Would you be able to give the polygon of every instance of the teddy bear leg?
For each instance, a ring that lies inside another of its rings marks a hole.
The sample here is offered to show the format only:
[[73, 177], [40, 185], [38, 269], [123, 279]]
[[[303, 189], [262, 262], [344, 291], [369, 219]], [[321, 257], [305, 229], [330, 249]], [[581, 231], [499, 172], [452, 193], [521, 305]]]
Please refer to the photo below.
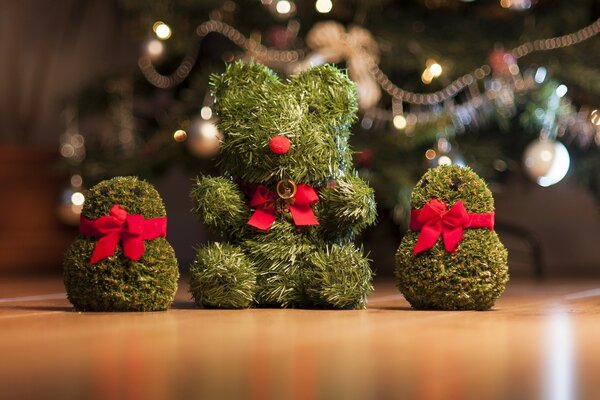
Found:
[[195, 303], [200, 306], [208, 308], [247, 308], [253, 305], [256, 291], [256, 271], [251, 261], [239, 246], [226, 243], [211, 243], [198, 248], [195, 259], [190, 268], [190, 290]]
[[305, 257], [301, 255], [291, 260], [287, 257], [288, 251], [281, 251], [281, 252], [273, 254], [268, 258], [263, 254], [252, 254], [257, 257], [254, 262], [257, 267], [257, 285], [256, 302], [259, 307], [288, 308], [301, 308], [309, 306], [306, 301], [306, 297], [304, 293], [303, 286], [302, 272], [304, 263], [300, 260]]
[[305, 276], [306, 280], [306, 292], [315, 307], [338, 309], [361, 309], [366, 307], [367, 297], [372, 290], [372, 273], [369, 267], [370, 260], [363, 254], [362, 249], [358, 249], [351, 243], [340, 245], [329, 245], [321, 248], [309, 257]]

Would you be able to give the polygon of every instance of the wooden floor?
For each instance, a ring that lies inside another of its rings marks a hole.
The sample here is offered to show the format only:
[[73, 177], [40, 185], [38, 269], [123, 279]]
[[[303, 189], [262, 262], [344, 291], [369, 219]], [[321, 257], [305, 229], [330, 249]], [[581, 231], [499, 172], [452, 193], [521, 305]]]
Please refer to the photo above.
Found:
[[600, 399], [600, 281], [535, 283], [513, 281], [492, 312], [425, 312], [412, 310], [389, 282], [379, 283], [366, 311], [257, 310], [220, 311], [196, 309], [188, 298], [187, 285], [183, 281], [172, 311], [160, 313], [74, 313], [65, 297], [61, 281], [57, 279], [4, 280], [0, 285], [0, 399], [220, 399], [239, 398], [262, 399], [387, 399]]

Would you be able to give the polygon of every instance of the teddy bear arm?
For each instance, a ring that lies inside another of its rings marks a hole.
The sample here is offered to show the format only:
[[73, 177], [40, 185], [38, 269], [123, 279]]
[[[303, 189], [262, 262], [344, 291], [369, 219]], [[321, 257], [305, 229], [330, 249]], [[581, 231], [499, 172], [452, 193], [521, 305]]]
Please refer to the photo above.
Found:
[[206, 226], [215, 231], [220, 232], [230, 232], [242, 229], [250, 216], [250, 210], [244, 199], [244, 195], [236, 184], [230, 180], [223, 177], [201, 177], [196, 180], [190, 195], [194, 205], [193, 211]]
[[375, 222], [377, 214], [373, 190], [361, 178], [352, 175], [337, 181], [335, 186], [324, 189], [321, 193], [322, 200], [320, 210], [320, 214], [322, 225], [340, 231], [350, 231], [354, 234], [357, 234]]

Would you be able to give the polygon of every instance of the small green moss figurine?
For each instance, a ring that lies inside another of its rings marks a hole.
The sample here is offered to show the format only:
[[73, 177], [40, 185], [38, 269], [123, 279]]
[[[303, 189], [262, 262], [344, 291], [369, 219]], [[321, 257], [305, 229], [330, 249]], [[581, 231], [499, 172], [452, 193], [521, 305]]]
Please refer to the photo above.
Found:
[[224, 74], [211, 77], [220, 130], [225, 135], [217, 161], [223, 176], [199, 178], [191, 191], [195, 212], [206, 226], [224, 235], [226, 243], [213, 243], [200, 247], [191, 269], [191, 292], [196, 303], [205, 307], [242, 308], [253, 306], [269, 307], [364, 308], [372, 285], [368, 258], [352, 242], [357, 234], [375, 221], [376, 209], [372, 189], [353, 171], [348, 140], [357, 109], [357, 97], [354, 83], [340, 70], [328, 65], [310, 69], [283, 82], [274, 72], [261, 64], [237, 62], [228, 66]]
[[172, 302], [177, 288], [179, 273], [174, 251], [166, 239], [166, 213], [161, 197], [152, 185], [135, 177], [118, 177], [102, 182], [90, 189], [83, 207], [80, 228], [81, 233], [67, 251], [64, 264], [64, 281], [68, 297], [78, 311], [153, 311], [166, 310]]
[[489, 310], [503, 292], [508, 279], [507, 252], [493, 229], [494, 215], [493, 197], [485, 182], [468, 167], [440, 166], [426, 172], [414, 189], [411, 200], [411, 227], [403, 239], [397, 252], [395, 273], [399, 289], [412, 306], [417, 309], [467, 310]]

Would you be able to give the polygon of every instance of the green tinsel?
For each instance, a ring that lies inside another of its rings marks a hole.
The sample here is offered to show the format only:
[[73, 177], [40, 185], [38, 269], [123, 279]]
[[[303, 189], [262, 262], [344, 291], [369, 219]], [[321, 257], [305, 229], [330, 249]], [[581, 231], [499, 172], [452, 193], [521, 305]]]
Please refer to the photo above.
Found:
[[253, 295], [256, 289], [256, 274], [245, 254], [234, 246], [224, 243], [216, 243], [206, 245], [198, 249], [197, 255], [190, 269], [191, 277], [190, 290], [195, 302], [206, 307], [227, 308], [245, 308], [251, 306], [253, 299]]
[[[357, 100], [355, 86], [344, 73], [329, 65], [313, 68], [283, 82], [268, 68], [259, 64], [237, 62], [228, 66], [226, 72], [211, 79], [220, 129], [225, 136], [217, 161], [223, 177], [199, 177], [191, 193], [195, 212], [207, 227], [223, 234], [227, 244], [209, 244], [200, 248], [191, 269], [192, 295], [198, 304], [208, 307], [239, 308], [251, 306], [342, 308], [363, 308], [368, 294], [372, 289], [369, 260], [351, 243], [355, 236], [376, 220], [376, 209], [372, 189], [357, 176], [351, 165], [352, 152], [348, 145], [350, 126], [355, 119]], [[318, 189], [319, 201], [312, 207], [320, 225], [299, 227], [294, 225], [289, 212], [280, 213], [268, 232], [256, 229], [246, 224], [253, 211], [248, 204], [254, 185], [261, 184], [273, 192], [280, 179], [289, 179], [298, 184], [305, 183]], [[285, 135], [293, 143], [287, 153], [279, 155], [269, 151], [269, 140], [276, 135]]]
[[[411, 254], [420, 232], [408, 231], [401, 243], [396, 255], [396, 273], [398, 287], [412, 306], [418, 309], [461, 309], [486, 310], [492, 307], [495, 301], [503, 292], [508, 279], [507, 252], [494, 230], [483, 229], [465, 229], [463, 237], [455, 253], [446, 251], [441, 238], [431, 249], [417, 255]], [[468, 167], [463, 168], [456, 166], [440, 166], [427, 171], [418, 183], [412, 194], [411, 207], [419, 209], [433, 198], [439, 199], [451, 208], [457, 200], [462, 200], [468, 213], [488, 213], [494, 210], [492, 195], [484, 181], [480, 178]]]
[[207, 227], [218, 232], [229, 230], [228, 234], [233, 236], [234, 232], [232, 229], [243, 229], [245, 222], [250, 218], [250, 213], [241, 190], [229, 179], [222, 177], [203, 177], [196, 180], [191, 192], [191, 197], [194, 203], [194, 207], [193, 212], [198, 215], [202, 215], [202, 220]]
[[[97, 239], [80, 235], [68, 249], [65, 257], [64, 268], [64, 282], [69, 299], [76, 309], [82, 311], [155, 311], [167, 309], [172, 302], [176, 291], [179, 275], [177, 262], [173, 249], [165, 238], [158, 238], [144, 241], [144, 254], [138, 262], [125, 257], [119, 244], [114, 255], [91, 265], [89, 261]], [[101, 216], [109, 215], [109, 209], [117, 203], [130, 214], [142, 214], [146, 219], [166, 216], [164, 205], [160, 196], [153, 186], [134, 177], [117, 177], [101, 182], [90, 189], [83, 207], [82, 215], [90, 219], [96, 219]]]
[[[366, 295], [373, 290], [371, 283], [371, 271], [369, 267], [369, 260], [363, 256], [362, 248], [358, 253], [353, 244], [347, 244], [340, 246], [333, 246], [322, 249], [308, 257], [310, 267], [306, 271], [306, 280], [317, 283], [307, 289], [307, 294], [314, 304], [321, 304], [325, 307], [331, 305], [337, 308], [359, 307], [363, 309], [366, 305]], [[364, 297], [356, 299], [357, 293], [364, 293]]]

